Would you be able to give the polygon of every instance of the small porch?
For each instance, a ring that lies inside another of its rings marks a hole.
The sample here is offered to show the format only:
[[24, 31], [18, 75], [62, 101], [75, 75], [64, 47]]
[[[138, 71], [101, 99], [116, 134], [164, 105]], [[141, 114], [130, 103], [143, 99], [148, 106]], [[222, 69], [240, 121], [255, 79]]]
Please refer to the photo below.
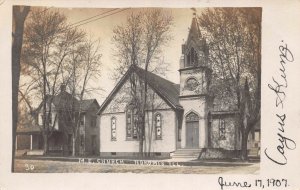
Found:
[[[38, 155], [44, 155], [44, 140], [41, 132], [39, 128], [39, 127], [26, 127], [19, 129], [18, 128], [16, 135], [16, 156], [31, 155], [29, 156]], [[51, 135], [48, 140], [48, 148], [49, 154], [63, 155], [64, 149], [64, 142], [63, 133], [59, 131], [54, 131]]]

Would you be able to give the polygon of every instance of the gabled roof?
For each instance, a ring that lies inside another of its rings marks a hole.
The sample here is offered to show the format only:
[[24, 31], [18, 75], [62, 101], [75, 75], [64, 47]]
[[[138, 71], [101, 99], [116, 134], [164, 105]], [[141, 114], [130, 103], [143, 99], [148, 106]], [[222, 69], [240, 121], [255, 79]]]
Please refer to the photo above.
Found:
[[115, 87], [108, 96], [101, 106], [98, 112], [98, 114], [102, 114], [101, 113], [111, 101], [120, 88], [121, 88], [126, 81], [133, 72], [137, 74], [143, 80], [145, 75], [146, 75], [148, 83], [148, 84], [165, 102], [171, 107], [176, 110], [181, 110], [183, 109], [181, 105], [179, 103], [179, 88], [178, 84], [173, 83], [157, 75], [138, 67], [132, 64], [122, 78], [120, 80]]
[[98, 110], [100, 106], [99, 105], [96, 99], [85, 99], [87, 100], [83, 100], [79, 102], [80, 107], [81, 105], [81, 110], [83, 111], [87, 111], [93, 103], [96, 103]]
[[[50, 98], [53, 98], [52, 102], [55, 107], [55, 110], [69, 109], [70, 111], [74, 105], [75, 110], [87, 111], [92, 104], [95, 103], [96, 103], [98, 107], [100, 107], [96, 99], [88, 99], [80, 101], [78, 100], [69, 93], [65, 91], [64, 91], [62, 92], [61, 92], [57, 95], [47, 95], [46, 100], [49, 105], [50, 101]], [[41, 102], [41, 103], [37, 109], [35, 110], [38, 111], [43, 107], [43, 102]]]
[[165, 79], [157, 75], [150, 72], [146, 72], [145, 70], [138, 67], [136, 67], [137, 74], [143, 79], [145, 74], [147, 75], [148, 83], [153, 89], [156, 93], [160, 95], [165, 101], [169, 101], [170, 104], [176, 109], [182, 109], [182, 107], [179, 102], [179, 85]]

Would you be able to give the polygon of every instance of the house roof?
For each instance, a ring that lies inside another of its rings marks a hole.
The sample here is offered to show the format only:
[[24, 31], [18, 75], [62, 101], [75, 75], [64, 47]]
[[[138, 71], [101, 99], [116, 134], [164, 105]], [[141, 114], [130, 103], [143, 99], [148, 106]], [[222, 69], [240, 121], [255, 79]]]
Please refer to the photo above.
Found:
[[41, 131], [40, 127], [39, 127], [35, 125], [31, 125], [29, 126], [17, 127], [17, 131], [15, 132], [20, 133], [40, 133]]
[[120, 80], [112, 91], [108, 96], [101, 106], [98, 112], [99, 115], [106, 107], [111, 101], [115, 95], [125, 82], [128, 78], [133, 72], [137, 74], [143, 80], [145, 75], [146, 75], [148, 84], [161, 98], [165, 100], [167, 104], [171, 106], [174, 109], [179, 110], [183, 109], [181, 105], [179, 103], [179, 85], [169, 81], [157, 75], [138, 67], [132, 64], [122, 78]]
[[[79, 107], [79, 101], [69, 93], [65, 91], [61, 92], [58, 95], [54, 96], [53, 103], [56, 109], [72, 109], [73, 105], [75, 108]], [[50, 100], [49, 98], [48, 100]]]
[[159, 95], [163, 96], [163, 98], [174, 106], [174, 108], [178, 109], [182, 109], [182, 107], [179, 102], [179, 85], [165, 79], [159, 76], [148, 71], [146, 72], [145, 70], [138, 67], [136, 67], [137, 74], [142, 78], [144, 78], [145, 73], [148, 81], [148, 83]]
[[86, 111], [88, 110], [93, 103], [97, 103], [96, 104], [98, 108], [100, 107], [96, 99], [87, 99], [85, 100], [79, 101], [79, 105], [81, 106], [81, 110]]
[[[99, 108], [99, 105], [96, 99], [88, 99], [80, 101], [78, 100], [69, 93], [65, 91], [64, 91], [62, 92], [61, 92], [57, 95], [53, 96], [51, 95], [47, 95], [46, 99], [47, 103], [50, 103], [50, 98], [53, 97], [53, 98], [52, 102], [55, 107], [56, 110], [67, 109], [72, 109], [73, 105], [76, 111], [77, 110], [81, 109], [81, 111], [87, 111], [92, 104], [95, 103], [96, 103]], [[41, 103], [37, 109], [38, 110], [40, 110], [42, 108], [43, 104], [43, 102], [41, 102]]]

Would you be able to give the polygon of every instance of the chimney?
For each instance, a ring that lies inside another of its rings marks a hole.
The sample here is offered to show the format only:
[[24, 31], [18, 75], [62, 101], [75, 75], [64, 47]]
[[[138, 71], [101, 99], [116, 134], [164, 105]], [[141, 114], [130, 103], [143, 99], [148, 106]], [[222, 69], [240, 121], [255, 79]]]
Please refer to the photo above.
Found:
[[66, 85], [65, 84], [61, 84], [61, 88], [60, 86], [61, 90], [61, 92], [65, 92], [66, 90]]

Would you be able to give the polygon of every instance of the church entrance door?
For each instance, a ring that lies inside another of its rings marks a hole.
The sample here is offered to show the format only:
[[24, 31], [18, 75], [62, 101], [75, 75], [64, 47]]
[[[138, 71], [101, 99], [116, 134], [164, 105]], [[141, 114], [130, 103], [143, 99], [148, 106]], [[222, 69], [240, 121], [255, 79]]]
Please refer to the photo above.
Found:
[[186, 148], [199, 148], [199, 119], [198, 115], [193, 112], [192, 112], [186, 116]]

